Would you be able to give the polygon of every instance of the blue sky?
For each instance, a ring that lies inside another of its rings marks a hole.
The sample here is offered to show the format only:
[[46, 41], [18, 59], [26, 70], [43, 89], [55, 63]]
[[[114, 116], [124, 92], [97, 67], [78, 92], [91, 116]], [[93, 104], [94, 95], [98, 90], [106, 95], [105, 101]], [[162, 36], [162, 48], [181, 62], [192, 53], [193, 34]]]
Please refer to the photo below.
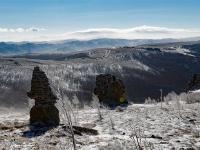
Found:
[[33, 27], [45, 29], [40, 31], [46, 34], [60, 34], [66, 32], [71, 32], [94, 28], [112, 28], [123, 29], [136, 27], [144, 25], [151, 26], [171, 28], [192, 29], [199, 29], [200, 25], [200, 0], [0, 0], [0, 28], [6, 29], [29, 28]]

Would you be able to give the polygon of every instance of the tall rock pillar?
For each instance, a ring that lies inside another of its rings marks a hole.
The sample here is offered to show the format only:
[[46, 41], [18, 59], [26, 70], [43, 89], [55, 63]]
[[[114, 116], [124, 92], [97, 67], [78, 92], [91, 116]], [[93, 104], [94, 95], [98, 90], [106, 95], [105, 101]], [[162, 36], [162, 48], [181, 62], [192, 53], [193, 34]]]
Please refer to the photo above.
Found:
[[59, 119], [59, 112], [55, 105], [57, 97], [52, 93], [48, 80], [47, 76], [46, 75], [39, 67], [35, 67], [33, 71], [32, 79], [31, 84], [31, 91], [27, 93], [28, 97], [35, 100], [35, 105], [31, 108], [30, 115], [30, 124], [33, 125], [37, 125], [37, 124], [45, 126], [55, 126], [59, 125], [60, 120]]

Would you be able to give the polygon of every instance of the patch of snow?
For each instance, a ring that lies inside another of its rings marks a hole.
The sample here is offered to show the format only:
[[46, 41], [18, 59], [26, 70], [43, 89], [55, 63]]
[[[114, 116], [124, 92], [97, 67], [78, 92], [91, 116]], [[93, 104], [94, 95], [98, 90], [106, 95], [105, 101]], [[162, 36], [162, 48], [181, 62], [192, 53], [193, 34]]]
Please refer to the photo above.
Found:
[[176, 51], [181, 54], [191, 56], [195, 57], [193, 56], [195, 55], [191, 55], [189, 50], [184, 48], [179, 47], [175, 49], [177, 50]]
[[162, 51], [170, 53], [178, 53], [183, 55], [192, 56], [190, 57], [194, 57], [196, 56], [192, 55], [190, 50], [188, 49], [187, 49], [180, 47], [171, 47], [168, 49], [162, 49]]
[[[149, 144], [145, 146], [152, 146], [151, 148], [155, 150], [162, 150], [186, 148], [193, 148], [200, 149], [200, 143], [199, 136], [200, 122], [199, 105], [193, 104], [180, 103], [181, 107], [176, 105], [175, 103], [163, 104], [161, 109], [161, 103], [155, 104], [134, 104], [130, 105], [122, 112], [117, 112], [113, 110], [102, 108], [101, 111], [103, 119], [99, 122], [98, 117], [97, 110], [89, 107], [78, 110], [75, 114], [80, 126], [83, 126], [87, 124], [91, 124], [91, 128], [98, 130], [99, 135], [90, 135], [84, 134], [81, 136], [75, 135], [78, 149], [85, 150], [100, 150], [109, 149], [113, 150], [122, 149], [131, 150], [135, 148], [134, 138], [137, 136], [140, 141], [141, 146], [146, 150], [144, 143]], [[11, 149], [43, 149], [41, 148], [50, 149], [66, 149], [72, 147], [70, 138], [64, 130], [60, 126], [48, 131], [44, 134], [40, 136], [30, 138], [22, 137], [22, 132], [28, 129], [26, 127], [11, 131], [5, 130], [0, 130], [0, 149], [4, 148], [10, 145]], [[15, 113], [13, 114], [0, 114], [0, 122], [12, 122], [15, 120], [28, 121], [29, 115]], [[64, 123], [62, 119], [60, 123]], [[112, 122], [114, 128], [112, 128]]]

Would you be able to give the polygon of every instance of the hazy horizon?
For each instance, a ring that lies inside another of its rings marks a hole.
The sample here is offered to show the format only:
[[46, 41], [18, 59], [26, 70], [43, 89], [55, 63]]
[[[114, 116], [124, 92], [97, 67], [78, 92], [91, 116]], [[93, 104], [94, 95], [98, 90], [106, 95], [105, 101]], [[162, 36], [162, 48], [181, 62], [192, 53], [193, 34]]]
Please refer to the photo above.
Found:
[[0, 11], [0, 16], [1, 20], [0, 27], [0, 41], [45, 41], [74, 39], [85, 40], [83, 39], [108, 38], [135, 39], [152, 39], [175, 38], [200, 37], [200, 19], [198, 15], [200, 11], [198, 7], [200, 5], [200, 1], [196, 0], [191, 1], [187, 0], [156, 0], [152, 1], [148, 0], [90, 0], [54, 0], [50, 1], [46, 0], [1, 0]]

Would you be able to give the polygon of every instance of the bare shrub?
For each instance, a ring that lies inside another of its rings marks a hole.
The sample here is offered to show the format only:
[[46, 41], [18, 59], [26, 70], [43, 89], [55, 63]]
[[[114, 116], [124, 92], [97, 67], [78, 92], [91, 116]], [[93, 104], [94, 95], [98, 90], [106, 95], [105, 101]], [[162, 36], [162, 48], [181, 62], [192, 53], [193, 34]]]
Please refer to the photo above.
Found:
[[113, 120], [110, 114], [109, 115], [110, 121], [112, 130], [115, 130], [115, 125]]
[[200, 130], [199, 126], [195, 125], [197, 126], [195, 126], [191, 128], [191, 132], [194, 138], [200, 138]]
[[149, 97], [146, 99], [145, 100], [145, 104], [156, 104], [157, 103], [156, 100]]
[[164, 98], [164, 102], [168, 104], [170, 103], [168, 102], [175, 101], [176, 100], [178, 95], [174, 92], [170, 92], [172, 93], [168, 93]]
[[193, 103], [199, 103], [200, 101], [200, 92], [196, 92], [198, 93], [189, 93], [187, 94], [186, 103], [190, 104]]
[[135, 127], [131, 127], [132, 131], [132, 133], [130, 137], [132, 140], [134, 144], [136, 150], [144, 150], [142, 149], [149, 150], [153, 150], [154, 148], [153, 144], [151, 142], [147, 141], [147, 137], [145, 136], [144, 132], [140, 126], [133, 126]]
[[103, 119], [101, 109], [101, 105], [100, 105], [98, 97], [94, 94], [93, 93], [92, 99], [93, 99], [92, 103], [92, 107], [97, 109], [97, 111], [98, 117], [100, 121]]
[[65, 123], [66, 127], [69, 127], [69, 133], [70, 133], [73, 145], [73, 149], [75, 150], [77, 149], [76, 144], [75, 136], [73, 128], [73, 120], [75, 120], [75, 118], [76, 118], [74, 113], [73, 110], [72, 106], [68, 98], [68, 97], [63, 94], [63, 90], [62, 92], [59, 88], [56, 90], [56, 94], [58, 98], [58, 106], [62, 112], [61, 114], [64, 121], [64, 125]]
[[103, 145], [99, 147], [98, 146], [98, 150], [133, 150], [133, 146], [131, 142], [122, 140], [123, 139], [114, 139], [110, 142], [108, 142], [108, 144], [104, 146], [105, 145]]
[[78, 113], [80, 103], [78, 97], [75, 95], [74, 95], [72, 100], [72, 104], [73, 104], [75, 110], [74, 114], [75, 124], [79, 125], [78, 124], [79, 121], [78, 120], [79, 113], [78, 115], [79, 111]]
[[179, 94], [174, 93], [176, 92], [172, 92], [170, 93], [166, 96], [164, 97], [164, 101], [167, 103], [171, 102], [175, 102], [179, 101], [189, 103], [187, 104], [196, 103], [200, 102], [200, 92], [196, 92], [195, 94], [195, 92], [191, 92], [185, 93], [184, 92]]
[[145, 122], [140, 119], [141, 118], [140, 113], [139, 111], [136, 111], [136, 120], [134, 120], [134, 123], [130, 124], [131, 133], [130, 138], [131, 138], [134, 145], [134, 148], [137, 150], [153, 150], [154, 148], [153, 144], [151, 142], [147, 141], [147, 137], [144, 132], [145, 132], [142, 127], [144, 126]]

